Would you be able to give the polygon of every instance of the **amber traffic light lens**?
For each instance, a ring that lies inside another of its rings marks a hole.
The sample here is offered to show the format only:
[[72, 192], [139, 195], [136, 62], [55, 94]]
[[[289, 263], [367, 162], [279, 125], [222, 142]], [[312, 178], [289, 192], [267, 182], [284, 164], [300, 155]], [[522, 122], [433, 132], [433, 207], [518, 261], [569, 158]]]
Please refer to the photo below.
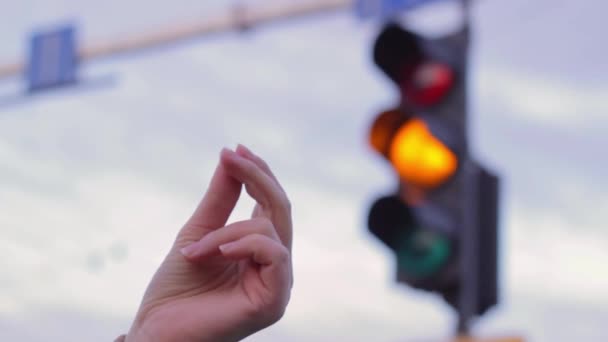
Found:
[[432, 134], [425, 123], [421, 120], [417, 119], [412, 119], [400, 127], [395, 134], [389, 149], [389, 159], [402, 179], [414, 185], [426, 188], [432, 188], [440, 185], [456, 172], [458, 160], [455, 154]]
[[370, 133], [370, 144], [374, 150], [383, 155], [387, 155], [389, 146], [396, 129], [398, 128], [405, 119], [405, 115], [397, 109], [389, 110], [384, 112], [379, 115], [372, 125]]

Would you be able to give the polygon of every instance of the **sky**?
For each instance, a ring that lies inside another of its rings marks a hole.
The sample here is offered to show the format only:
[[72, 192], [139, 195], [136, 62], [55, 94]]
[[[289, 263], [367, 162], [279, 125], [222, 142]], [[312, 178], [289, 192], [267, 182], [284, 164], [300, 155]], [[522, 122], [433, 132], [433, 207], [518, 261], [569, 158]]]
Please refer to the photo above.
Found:
[[[279, 323], [247, 339], [251, 341], [386, 341], [437, 340], [450, 335], [455, 318], [439, 298], [394, 283], [392, 254], [364, 230], [369, 203], [394, 187], [392, 171], [366, 144], [367, 130], [376, 113], [394, 103], [397, 91], [372, 65], [369, 51], [379, 23], [360, 21], [347, 11], [339, 13], [206, 38], [163, 50], [88, 63], [82, 69], [83, 86], [58, 91], [21, 101], [0, 103], [0, 340], [41, 341], [108, 341], [127, 330], [147, 284], [177, 232], [197, 204], [214, 169], [221, 147], [244, 143], [267, 160], [283, 184], [293, 205], [295, 285], [286, 315]], [[607, 145], [608, 51], [604, 41], [606, 2], [599, 0], [478, 1], [473, 14], [475, 39], [471, 58], [471, 146], [478, 159], [501, 175], [501, 304], [477, 322], [474, 331], [483, 336], [524, 336], [529, 341], [607, 341], [608, 289], [608, 182], [602, 177], [608, 168]], [[76, 19], [84, 43], [112, 40], [133, 33], [204, 17], [229, 8], [231, 1], [180, 1], [151, 3], [144, 1], [23, 0], [2, 6], [0, 64], [23, 57], [29, 31]], [[421, 30], [433, 31], [449, 17], [446, 7], [434, 7], [403, 19]], [[0, 92], [5, 98], [22, 91], [21, 80], [0, 81]], [[238, 205], [232, 219], [245, 219], [253, 204], [247, 199]]]

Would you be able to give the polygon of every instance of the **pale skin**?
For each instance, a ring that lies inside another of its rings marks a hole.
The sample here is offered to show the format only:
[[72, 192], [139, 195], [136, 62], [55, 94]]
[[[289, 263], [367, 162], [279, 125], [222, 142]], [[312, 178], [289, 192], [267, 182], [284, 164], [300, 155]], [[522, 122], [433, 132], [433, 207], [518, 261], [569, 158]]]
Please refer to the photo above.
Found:
[[[235, 151], [222, 149], [218, 165], [206, 193], [192, 216], [180, 231], [170, 251], [149, 284], [128, 335], [119, 337], [117, 341], [137, 342], [142, 341], [172, 341], [189, 342], [218, 341], [238, 341], [276, 322], [282, 317], [289, 300], [293, 281], [291, 256], [292, 230], [291, 207], [286, 194], [266, 163], [240, 144]], [[243, 184], [248, 194], [256, 201], [251, 219], [227, 224], [228, 218], [237, 203]]]

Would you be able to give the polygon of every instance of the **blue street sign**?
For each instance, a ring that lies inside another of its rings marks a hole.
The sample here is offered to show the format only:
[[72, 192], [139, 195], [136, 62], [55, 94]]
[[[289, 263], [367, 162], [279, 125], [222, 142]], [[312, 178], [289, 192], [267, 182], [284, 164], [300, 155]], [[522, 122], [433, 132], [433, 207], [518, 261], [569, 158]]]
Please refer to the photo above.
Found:
[[356, 0], [354, 4], [355, 6], [355, 11], [358, 17], [364, 19], [376, 17], [377, 18], [384, 18], [398, 13], [407, 11], [424, 4], [439, 0]]
[[29, 61], [26, 75], [28, 84], [28, 92], [33, 92], [59, 86], [71, 84], [76, 82], [78, 60], [74, 26], [67, 26], [51, 31], [34, 33], [31, 38]]

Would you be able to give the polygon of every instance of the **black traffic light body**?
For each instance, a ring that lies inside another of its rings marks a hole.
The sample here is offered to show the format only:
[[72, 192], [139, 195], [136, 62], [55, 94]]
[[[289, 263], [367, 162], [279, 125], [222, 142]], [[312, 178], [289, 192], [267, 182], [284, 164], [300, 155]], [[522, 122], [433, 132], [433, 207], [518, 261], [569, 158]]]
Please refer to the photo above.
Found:
[[374, 45], [373, 60], [379, 68], [399, 88], [400, 100], [398, 106], [379, 115], [371, 129], [371, 143], [374, 149], [392, 164], [398, 176], [398, 186], [395, 192], [376, 200], [370, 210], [368, 222], [369, 231], [395, 253], [397, 268], [397, 280], [412, 287], [440, 294], [459, 314], [459, 331], [466, 332], [471, 319], [482, 314], [498, 302], [497, 274], [497, 232], [498, 178], [483, 168], [470, 157], [467, 139], [466, 91], [468, 28], [438, 39], [427, 39], [409, 31], [394, 23], [389, 23], [382, 30]]

